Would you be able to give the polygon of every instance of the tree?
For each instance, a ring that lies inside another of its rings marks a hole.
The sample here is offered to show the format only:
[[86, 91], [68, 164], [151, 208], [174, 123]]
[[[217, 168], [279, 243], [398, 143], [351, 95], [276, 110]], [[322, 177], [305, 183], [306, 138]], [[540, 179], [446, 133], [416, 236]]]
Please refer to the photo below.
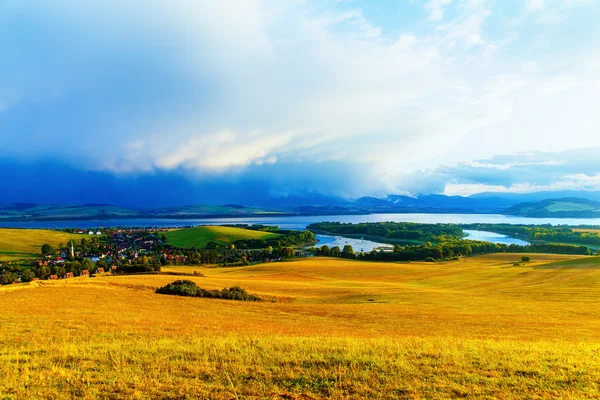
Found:
[[91, 271], [89, 272], [95, 271], [96, 267], [95, 263], [91, 260], [87, 258], [84, 258], [81, 262], [81, 269]]
[[522, 256], [521, 261], [523, 262], [527, 262], [531, 261], [531, 258], [528, 256]]
[[335, 246], [330, 249], [330, 255], [334, 257], [339, 257], [341, 253], [341, 248], [340, 250], [339, 246]]
[[24, 282], [29, 282], [34, 280], [36, 276], [32, 270], [33, 269], [27, 268], [29, 269], [25, 269], [21, 274], [21, 281]]
[[43, 255], [47, 255], [52, 254], [55, 252], [55, 248], [51, 245], [47, 243], [46, 242], [43, 246], [42, 245], [41, 252]]
[[86, 253], [87, 246], [89, 242], [86, 238], [82, 238], [81, 240], [82, 252], [85, 253]]
[[342, 257], [347, 258], [354, 258], [354, 251], [352, 246], [348, 244], [345, 244], [342, 251]]
[[293, 249], [289, 247], [286, 247], [282, 249], [282, 256], [285, 258], [292, 258], [294, 255], [294, 251]]
[[40, 279], [44, 280], [49, 278], [51, 274], [51, 270], [47, 267], [45, 266], [41, 266], [43, 267], [38, 268], [36, 272], [37, 277]]
[[18, 281], [18, 276], [16, 273], [12, 272], [4, 272], [0, 277], [0, 284], [5, 285], [11, 284]]
[[330, 251], [329, 246], [325, 245], [323, 245], [319, 250], [320, 255], [324, 256], [328, 256], [330, 255]]

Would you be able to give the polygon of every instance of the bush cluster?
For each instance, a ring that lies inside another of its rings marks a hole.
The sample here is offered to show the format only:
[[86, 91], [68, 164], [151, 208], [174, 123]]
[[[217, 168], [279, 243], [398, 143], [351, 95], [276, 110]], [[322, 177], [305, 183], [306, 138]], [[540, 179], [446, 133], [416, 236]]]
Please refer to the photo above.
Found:
[[228, 300], [249, 301], [262, 301], [262, 299], [254, 295], [250, 294], [244, 289], [238, 286], [235, 286], [228, 289], [216, 290], [209, 290], [198, 287], [195, 282], [188, 280], [178, 280], [157, 289], [156, 292], [161, 294], [196, 297], [212, 298]]

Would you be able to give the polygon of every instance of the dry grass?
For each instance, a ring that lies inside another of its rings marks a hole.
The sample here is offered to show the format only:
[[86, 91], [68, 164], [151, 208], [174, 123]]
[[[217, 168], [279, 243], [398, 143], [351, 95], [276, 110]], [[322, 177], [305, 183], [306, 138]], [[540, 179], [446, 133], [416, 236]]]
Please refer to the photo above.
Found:
[[77, 241], [81, 239], [84, 235], [71, 234], [57, 231], [34, 229], [18, 229], [0, 228], [0, 261], [9, 260], [13, 260], [22, 258], [35, 256], [35, 254], [40, 253], [42, 245], [46, 243], [56, 246], [61, 243], [65, 244], [72, 239]]
[[455, 262], [398, 264], [357, 262], [334, 259], [315, 259], [240, 268], [175, 267], [172, 272], [202, 272], [205, 277], [188, 277], [204, 288], [222, 288], [238, 284], [252, 293], [279, 300], [262, 304], [156, 295], [152, 289], [174, 280], [174, 276], [156, 275], [91, 278], [39, 283], [30, 290], [0, 291], [0, 397], [9, 398], [348, 398], [600, 398], [600, 268], [589, 267], [590, 259], [580, 258], [585, 268], [573, 267], [572, 257], [535, 255], [529, 265], [513, 267], [520, 254], [477, 257]]
[[576, 232], [583, 232], [596, 233], [600, 233], [600, 229], [586, 228], [574, 228], [573, 231]]

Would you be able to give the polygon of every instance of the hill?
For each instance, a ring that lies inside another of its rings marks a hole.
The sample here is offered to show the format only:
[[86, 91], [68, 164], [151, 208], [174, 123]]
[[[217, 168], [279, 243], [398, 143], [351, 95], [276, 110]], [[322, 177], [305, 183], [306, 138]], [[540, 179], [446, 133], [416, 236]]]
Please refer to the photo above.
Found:
[[71, 239], [79, 241], [84, 235], [71, 234], [57, 231], [30, 229], [0, 229], [0, 260], [7, 261], [23, 258], [31, 257], [40, 252], [42, 245], [46, 243], [56, 246], [62, 243], [65, 244]]
[[280, 235], [268, 232], [233, 227], [219, 226], [201, 226], [199, 227], [189, 228], [173, 230], [166, 233], [168, 243], [176, 247], [189, 248], [204, 248], [210, 242], [215, 242], [224, 245], [230, 244], [238, 240], [251, 239], [263, 239]]
[[122, 208], [111, 205], [101, 204], [67, 205], [42, 205], [27, 203], [0, 205], [0, 221], [31, 220], [59, 220], [82, 219], [111, 218], [135, 217], [139, 213], [136, 211]]
[[373, 263], [321, 258], [234, 268], [169, 267], [163, 272], [191, 275], [184, 277], [211, 291], [237, 285], [270, 301], [258, 303], [159, 295], [154, 290], [180, 278], [170, 275], [137, 275], [71, 279], [0, 287], [0, 373], [0, 398], [170, 398], [371, 399], [426, 398], [445, 399], [600, 398], [600, 307], [600, 269], [596, 259], [532, 254], [532, 263], [516, 266], [519, 254], [499, 254], [442, 263]]
[[563, 198], [559, 199], [549, 199], [533, 203], [522, 203], [509, 208], [504, 211], [504, 214], [527, 217], [540, 218], [550, 217], [557, 218], [600, 218], [600, 202], [579, 198]]

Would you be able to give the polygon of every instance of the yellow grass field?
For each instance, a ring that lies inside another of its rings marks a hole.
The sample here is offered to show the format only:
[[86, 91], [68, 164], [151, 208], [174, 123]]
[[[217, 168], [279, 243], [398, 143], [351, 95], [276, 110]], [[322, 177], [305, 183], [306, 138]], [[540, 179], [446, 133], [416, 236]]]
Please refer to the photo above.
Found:
[[34, 229], [14, 229], [2, 228], [0, 231], [0, 261], [13, 260], [27, 257], [31, 257], [40, 252], [42, 245], [46, 243], [56, 246], [62, 243], [66, 244], [69, 240], [73, 239], [77, 241], [84, 235], [71, 234], [57, 231]]
[[[191, 274], [187, 278], [210, 290], [238, 285], [270, 301], [256, 303], [157, 295], [153, 289], [180, 278], [168, 275], [112, 276], [37, 283], [0, 288], [0, 398], [95, 398], [326, 399], [366, 399], [379, 398], [438, 399], [461, 398], [506, 399], [600, 398], [600, 258], [532, 255], [533, 262], [515, 267], [519, 254], [498, 254], [442, 263], [374, 263], [319, 258], [235, 268], [172, 267], [163, 271]], [[195, 270], [205, 276], [192, 276]]]
[[596, 233], [600, 233], [600, 229], [586, 228], [574, 228], [573, 231], [576, 232], [585, 232]]

